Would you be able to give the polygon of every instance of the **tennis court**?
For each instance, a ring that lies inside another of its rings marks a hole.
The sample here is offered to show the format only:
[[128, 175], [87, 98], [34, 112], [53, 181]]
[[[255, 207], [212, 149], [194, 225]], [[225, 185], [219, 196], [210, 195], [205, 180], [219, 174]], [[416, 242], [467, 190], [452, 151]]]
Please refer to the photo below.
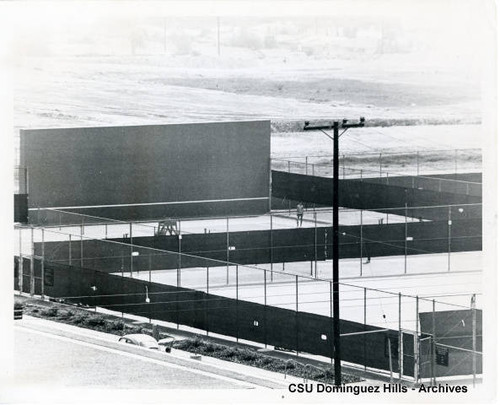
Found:
[[[417, 317], [417, 312], [432, 312], [432, 300], [435, 300], [435, 311], [469, 309], [472, 293], [477, 295], [477, 307], [481, 309], [482, 272], [478, 265], [481, 261], [481, 252], [462, 252], [450, 254], [455, 270], [449, 271], [440, 267], [447, 259], [447, 254], [421, 255], [409, 259], [414, 262], [405, 275], [397, 266], [405, 257], [386, 257], [374, 258], [369, 264], [365, 264], [365, 274], [359, 277], [359, 263], [353, 260], [340, 260], [340, 314], [342, 319], [388, 328], [397, 328], [399, 323], [399, 313], [401, 309], [401, 326], [406, 329], [415, 330]], [[146, 272], [123, 273], [124, 276], [165, 284], [176, 285], [180, 279], [180, 286], [207, 292], [226, 297], [327, 316], [331, 316], [331, 284], [327, 277], [321, 280], [308, 277], [309, 263], [293, 263], [293, 268], [285, 272], [276, 267], [271, 273], [270, 266], [229, 266], [182, 269], [178, 279], [178, 270], [161, 270]], [[331, 261], [321, 263], [322, 273], [331, 273]], [[398, 300], [401, 292], [401, 306]]]

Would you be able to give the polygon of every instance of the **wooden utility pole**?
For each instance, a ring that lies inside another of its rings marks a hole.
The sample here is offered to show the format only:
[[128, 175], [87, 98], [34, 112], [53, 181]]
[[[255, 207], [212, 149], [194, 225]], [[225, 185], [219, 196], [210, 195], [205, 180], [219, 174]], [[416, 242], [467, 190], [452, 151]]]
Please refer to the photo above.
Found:
[[[340, 126], [344, 129], [343, 134], [348, 128], [363, 127], [365, 120], [362, 116], [357, 124], [348, 124], [348, 120], [344, 120], [340, 123], [336, 121], [329, 125], [312, 126], [306, 121], [304, 126], [304, 130], [319, 130], [333, 140], [333, 208], [332, 216], [333, 222], [332, 249], [332, 264], [333, 308], [333, 334], [334, 356], [334, 366], [335, 386], [341, 386], [341, 356], [340, 333], [340, 319], [339, 296], [339, 191], [339, 139], [342, 134], [338, 135]], [[333, 129], [333, 137], [323, 130]]]

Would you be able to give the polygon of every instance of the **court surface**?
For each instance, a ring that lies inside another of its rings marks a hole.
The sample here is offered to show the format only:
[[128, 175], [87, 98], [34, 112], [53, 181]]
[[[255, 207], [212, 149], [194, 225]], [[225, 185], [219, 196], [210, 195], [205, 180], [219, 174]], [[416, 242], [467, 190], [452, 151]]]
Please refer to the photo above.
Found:
[[[282, 211], [273, 211], [273, 215], [267, 215], [223, 218], [189, 219], [177, 221], [177, 230], [182, 234], [220, 233], [264, 230], [293, 229], [298, 227], [295, 209]], [[50, 226], [44, 227], [44, 240], [48, 242], [68, 240], [71, 233], [73, 241], [81, 237], [85, 239], [103, 239], [129, 237], [153, 236], [158, 226], [158, 222], [142, 222], [138, 223], [112, 222], [108, 219], [106, 224], [102, 223], [96, 224], [97, 218], [79, 216], [78, 221], [83, 225], [73, 226]], [[404, 216], [395, 215], [363, 210], [362, 215], [360, 210], [343, 209], [339, 210], [339, 225], [373, 225], [383, 221], [383, 223], [401, 223], [405, 222]], [[331, 209], [309, 209], [305, 211], [301, 227], [308, 228], [332, 226], [332, 214]], [[22, 228], [23, 253], [28, 254], [30, 243], [30, 228]], [[34, 228], [34, 242], [42, 242], [41, 228]], [[416, 219], [408, 217], [407, 222], [416, 221]]]

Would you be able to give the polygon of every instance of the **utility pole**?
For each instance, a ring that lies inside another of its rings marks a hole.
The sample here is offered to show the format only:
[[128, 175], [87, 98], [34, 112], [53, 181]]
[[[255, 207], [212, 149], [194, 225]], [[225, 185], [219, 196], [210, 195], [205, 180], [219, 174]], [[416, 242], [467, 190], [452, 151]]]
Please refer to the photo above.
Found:
[[[334, 366], [335, 386], [341, 386], [341, 359], [340, 336], [340, 319], [339, 296], [339, 200], [339, 139], [342, 134], [350, 128], [364, 127], [365, 118], [361, 117], [359, 123], [353, 124], [348, 124], [348, 120], [345, 119], [340, 123], [336, 121], [329, 125], [323, 125], [313, 126], [306, 120], [303, 130], [319, 130], [333, 140], [333, 211], [332, 258], [333, 310], [333, 334], [334, 356]], [[333, 129], [333, 137], [323, 130]], [[339, 127], [345, 130], [339, 135]]]

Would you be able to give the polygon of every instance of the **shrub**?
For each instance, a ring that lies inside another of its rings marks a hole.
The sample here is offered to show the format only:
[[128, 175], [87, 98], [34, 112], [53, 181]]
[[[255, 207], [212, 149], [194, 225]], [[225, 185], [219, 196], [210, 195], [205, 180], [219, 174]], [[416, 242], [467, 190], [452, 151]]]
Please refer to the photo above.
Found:
[[73, 323], [78, 324], [80, 324], [85, 323], [88, 316], [87, 314], [76, 314], [73, 319]]
[[231, 359], [235, 357], [237, 353], [235, 349], [231, 347], [225, 347], [224, 349], [220, 351], [220, 357], [223, 358]]
[[73, 311], [69, 310], [65, 311], [61, 311], [59, 314], [59, 318], [64, 319], [68, 319], [74, 316], [75, 315]]
[[208, 353], [213, 353], [217, 350], [216, 349], [213, 345], [209, 345], [205, 348], [205, 352]]
[[273, 363], [273, 359], [270, 358], [270, 357], [264, 356], [266, 357], [260, 357], [262, 358], [258, 359], [258, 363], [262, 365], [264, 367], [269, 365]]
[[239, 352], [237, 357], [243, 361], [252, 362], [256, 360], [257, 360], [258, 357], [257, 354], [247, 349], [244, 350]]
[[94, 316], [92, 317], [88, 317], [85, 321], [85, 323], [89, 326], [104, 326], [105, 324], [105, 319], [101, 316]]
[[123, 321], [119, 320], [117, 321], [115, 321], [109, 322], [109, 328], [112, 330], [116, 330], [121, 331], [124, 329], [125, 325]]
[[41, 311], [41, 315], [49, 317], [57, 317], [59, 312], [57, 308], [46, 308], [48, 309], [44, 309]]

